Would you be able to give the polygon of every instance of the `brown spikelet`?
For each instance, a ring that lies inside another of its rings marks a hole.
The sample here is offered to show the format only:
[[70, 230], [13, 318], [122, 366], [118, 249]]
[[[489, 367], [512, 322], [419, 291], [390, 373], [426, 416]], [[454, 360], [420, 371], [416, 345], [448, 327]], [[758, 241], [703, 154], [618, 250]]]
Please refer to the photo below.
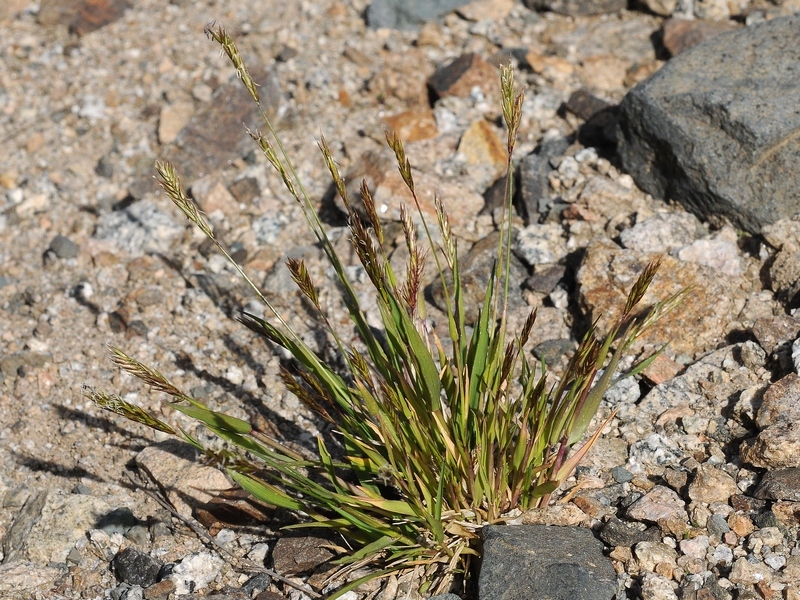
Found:
[[375, 203], [367, 183], [363, 178], [360, 187], [360, 191], [365, 210], [366, 213], [375, 232], [379, 244], [383, 245], [384, 241], [383, 230], [375, 208]]
[[127, 355], [121, 350], [112, 346], [108, 346], [112, 362], [143, 382], [157, 390], [179, 399], [183, 400], [189, 398], [185, 394], [176, 387], [165, 377], [159, 372]]
[[398, 165], [398, 169], [406, 185], [413, 195], [415, 193], [414, 184], [410, 163], [406, 156], [403, 144], [395, 132], [390, 132], [385, 130], [384, 132], [388, 145], [394, 151]]
[[204, 33], [210, 38], [219, 43], [223, 51], [231, 61], [237, 73], [237, 77], [241, 80], [255, 102], [259, 103], [259, 95], [257, 89], [257, 85], [251, 77], [236, 45], [233, 39], [223, 27], [213, 22], [204, 27]]
[[158, 160], [155, 164], [156, 169], [159, 176], [158, 184], [173, 202], [184, 214], [187, 218], [201, 229], [201, 230], [209, 239], [214, 240], [214, 234], [212, 228], [205, 219], [203, 214], [190, 198], [189, 199], [173, 166], [168, 162]]
[[315, 306], [319, 311], [320, 307], [317, 290], [313, 284], [306, 268], [304, 261], [289, 258], [286, 263], [292, 278], [298, 286], [301, 291]]
[[113, 394], [87, 386], [83, 386], [83, 395], [98, 406], [106, 410], [122, 416], [130, 420], [147, 426], [151, 428], [168, 434], [177, 435], [177, 432], [171, 427], [165, 423], [154, 417], [141, 408], [128, 402], [117, 395]]
[[347, 210], [351, 212], [350, 204], [345, 182], [334, 159], [330, 148], [324, 136], [322, 135], [318, 145], [323, 155], [325, 162], [334, 182], [335, 187]]

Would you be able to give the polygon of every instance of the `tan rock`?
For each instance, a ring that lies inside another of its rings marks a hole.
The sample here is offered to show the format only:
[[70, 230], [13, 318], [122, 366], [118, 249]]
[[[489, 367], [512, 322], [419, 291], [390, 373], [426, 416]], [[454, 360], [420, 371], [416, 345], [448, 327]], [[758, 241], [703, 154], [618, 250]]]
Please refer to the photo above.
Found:
[[674, 10], [677, 4], [677, 0], [643, 0], [644, 5], [655, 14], [662, 16], [670, 16]]
[[192, 194], [197, 203], [206, 214], [210, 214], [218, 210], [222, 211], [226, 216], [239, 212], [239, 204], [225, 186], [221, 178], [217, 175], [212, 174], [197, 180], [192, 185]]
[[590, 90], [600, 93], [607, 93], [622, 90], [630, 64], [626, 61], [610, 54], [585, 57], [582, 61], [582, 69], [581, 78]]
[[762, 563], [750, 563], [745, 557], [741, 557], [734, 562], [728, 578], [733, 584], [755, 584], [762, 581], [769, 582], [772, 578], [772, 571], [768, 566]]
[[465, 155], [468, 164], [479, 165], [492, 165], [497, 170], [498, 174], [505, 169], [507, 158], [507, 149], [489, 124], [484, 119], [472, 123], [463, 134], [457, 150]]
[[742, 443], [740, 453], [742, 460], [760, 468], [779, 469], [794, 467], [800, 467], [800, 422], [782, 423], [771, 426], [760, 432], [758, 436]]
[[569, 81], [576, 69], [575, 65], [567, 59], [561, 57], [544, 55], [534, 52], [530, 52], [526, 55], [526, 59], [535, 73], [544, 77], [548, 80], [556, 84], [564, 84]]
[[570, 503], [564, 504], [556, 504], [529, 510], [522, 514], [518, 521], [522, 524], [536, 524], [562, 526], [576, 526], [585, 524], [589, 521], [589, 517], [577, 505]]
[[692, 482], [689, 486], [688, 493], [690, 498], [694, 501], [710, 504], [714, 502], [718, 502], [727, 503], [732, 495], [740, 492], [733, 478], [726, 473], [708, 464], [704, 464], [699, 466]]
[[383, 120], [386, 127], [397, 134], [400, 139], [405, 143], [428, 139], [436, 137], [439, 133], [436, 124], [432, 111], [426, 108], [405, 111], [385, 117]]
[[[692, 285], [692, 291], [687, 301], [656, 324], [637, 344], [659, 347], [669, 341], [670, 352], [687, 354], [695, 356], [719, 345], [735, 326], [740, 307], [736, 300], [743, 297], [744, 279], [726, 275], [708, 266], [680, 262], [671, 256], [666, 256], [658, 273], [640, 305], [644, 308]], [[644, 266], [657, 256], [621, 249], [610, 240], [602, 239], [590, 243], [577, 276], [580, 303], [588, 310], [592, 320], [598, 319], [599, 332], [608, 331], [625, 302], [628, 292]]]
[[182, 129], [187, 125], [194, 114], [194, 105], [190, 102], [177, 102], [174, 104], [164, 106], [161, 110], [158, 129], [158, 137], [161, 144], [168, 144], [175, 140]]
[[188, 444], [177, 440], [168, 441], [147, 447], [136, 456], [136, 464], [146, 472], [166, 493], [169, 500], [181, 515], [187, 517], [192, 516], [193, 507], [207, 503], [212, 499], [214, 493], [231, 488], [232, 484], [220, 470], [214, 467], [201, 465], [197, 462], [195, 449]]
[[457, 9], [457, 13], [464, 18], [471, 21], [494, 20], [498, 20], [506, 18], [515, 5], [515, 0], [475, 0]]

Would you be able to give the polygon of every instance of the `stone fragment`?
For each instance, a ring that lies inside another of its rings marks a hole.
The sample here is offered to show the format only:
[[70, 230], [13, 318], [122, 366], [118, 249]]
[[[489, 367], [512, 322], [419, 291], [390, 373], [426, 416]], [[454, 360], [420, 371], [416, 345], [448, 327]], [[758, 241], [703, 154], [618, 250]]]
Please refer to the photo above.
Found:
[[643, 3], [649, 10], [658, 15], [668, 17], [673, 13], [677, 5], [677, 0], [643, 0]]
[[459, 143], [458, 151], [465, 155], [467, 164], [476, 165], [489, 165], [493, 167], [498, 175], [505, 169], [508, 156], [506, 146], [500, 139], [488, 123], [484, 119], [472, 123], [464, 132]]
[[[791, 176], [796, 170], [800, 137], [795, 135], [800, 119], [794, 108], [800, 99], [800, 89], [790, 83], [800, 55], [800, 47], [791, 43], [800, 24], [800, 16], [777, 19], [718, 36], [669, 61], [661, 70], [627, 94], [621, 105], [619, 151], [623, 166], [641, 188], [657, 198], [673, 198], [700, 216], [726, 216], [739, 228], [758, 233], [763, 225], [794, 214], [800, 210], [800, 193]], [[754, 92], [742, 95], [738, 92], [745, 86]]]
[[760, 432], [758, 436], [742, 443], [740, 453], [742, 460], [760, 468], [777, 469], [800, 467], [800, 422], [781, 423], [771, 426]]
[[175, 584], [175, 595], [183, 595], [205, 589], [216, 577], [225, 563], [221, 558], [208, 552], [198, 552], [182, 559], [174, 568], [169, 577]]
[[700, 19], [690, 20], [679, 18], [672, 18], [665, 21], [662, 27], [662, 42], [666, 50], [674, 57], [704, 41], [722, 33], [728, 32], [740, 28], [735, 22], [728, 20], [717, 21]]
[[686, 520], [687, 516], [685, 509], [685, 503], [675, 491], [663, 486], [658, 485], [630, 506], [627, 511], [627, 515], [632, 519], [655, 523], [663, 519], [679, 519]]
[[516, 4], [516, 0], [474, 0], [456, 10], [458, 14], [464, 18], [471, 21], [493, 20], [494, 21], [505, 19], [510, 13]]
[[755, 337], [762, 348], [769, 354], [776, 352], [780, 347], [789, 345], [800, 336], [800, 321], [788, 315], [781, 315], [773, 317], [763, 317], [756, 320], [753, 325], [752, 332]]
[[728, 578], [731, 583], [738, 584], [755, 584], [764, 581], [769, 582], [772, 578], [772, 572], [770, 568], [761, 562], [753, 563], [749, 562], [745, 557], [739, 557], [733, 564], [730, 572]]
[[739, 537], [745, 537], [754, 531], [754, 526], [751, 519], [746, 515], [737, 513], [733, 513], [728, 518], [727, 523], [731, 530]]
[[547, 11], [569, 16], [583, 16], [604, 14], [618, 12], [627, 8], [627, 4], [622, 0], [523, 0], [525, 5], [532, 10]]
[[[216, 89], [210, 102], [200, 108], [180, 131], [176, 139], [163, 150], [161, 158], [177, 166], [178, 173], [185, 187], [190, 188], [196, 178], [202, 177], [243, 156], [257, 146], [244, 129], [243, 123], [255, 131], [263, 126], [257, 107], [239, 79], [234, 76], [227, 82]], [[280, 127], [280, 117], [285, 102], [277, 75], [261, 66], [250, 64], [250, 72], [258, 87], [261, 102], [274, 126]], [[152, 171], [149, 167], [129, 190], [135, 198], [140, 199], [147, 193], [156, 191], [157, 186], [152, 176]]]
[[756, 419], [757, 426], [761, 429], [765, 429], [770, 426], [778, 423], [800, 421], [800, 377], [795, 373], [791, 373], [770, 386], [765, 393]]
[[569, 141], [562, 137], [556, 137], [544, 141], [530, 154], [523, 158], [519, 168], [520, 178], [520, 194], [524, 210], [524, 217], [528, 225], [538, 222], [539, 214], [545, 214], [552, 203], [550, 199], [550, 186], [548, 180], [548, 174], [552, 169], [550, 160], [564, 155], [569, 146]]
[[714, 502], [718, 502], [727, 503], [731, 495], [739, 493], [739, 490], [734, 479], [729, 475], [723, 471], [708, 464], [702, 464], [696, 471], [693, 480], [689, 486], [688, 492], [689, 496], [693, 501], [710, 504]]
[[385, 28], [408, 30], [416, 30], [423, 24], [438, 18], [468, 3], [470, 0], [373, 0], [367, 8], [366, 13], [366, 19], [368, 26], [374, 29]]
[[235, 214], [239, 211], [238, 204], [232, 195], [225, 186], [220, 176], [213, 174], [198, 179], [193, 183], [191, 188], [192, 196], [203, 211], [209, 215], [219, 210], [224, 214], [228, 216]]
[[761, 232], [766, 242], [774, 248], [780, 250], [787, 244], [800, 244], [800, 221], [793, 218], [783, 218], [763, 227]]
[[146, 472], [161, 488], [165, 489], [169, 500], [180, 514], [187, 517], [192, 516], [192, 509], [210, 501], [214, 494], [230, 488], [231, 484], [223, 473], [217, 468], [202, 465], [197, 462], [195, 448], [177, 440], [168, 440], [148, 447], [136, 455], [136, 464]]
[[245, 177], [232, 182], [229, 187], [229, 191], [238, 202], [249, 204], [260, 195], [261, 191], [257, 179], [253, 177]]
[[479, 87], [485, 96], [493, 98], [497, 95], [496, 91], [498, 76], [497, 68], [487, 62], [474, 52], [462, 55], [450, 63], [438, 69], [428, 80], [428, 85], [439, 98], [454, 96], [465, 98], [471, 95], [474, 87]]
[[534, 223], [518, 231], [513, 248], [514, 252], [524, 260], [530, 266], [556, 263], [566, 257], [567, 251], [566, 241], [563, 237], [563, 229], [561, 225], [549, 223], [542, 224]]
[[383, 122], [389, 130], [395, 132], [401, 140], [405, 143], [434, 138], [439, 134], [433, 112], [427, 108], [409, 110], [385, 117], [384, 116]]
[[158, 135], [159, 141], [163, 144], [168, 144], [172, 142], [176, 139], [183, 128], [191, 119], [194, 114], [194, 104], [191, 102], [175, 102], [177, 103], [163, 106], [161, 109], [158, 128]]
[[642, 570], [655, 572], [657, 565], [664, 564], [668, 565], [674, 569], [676, 566], [677, 553], [674, 549], [659, 541], [643, 541], [636, 544], [632, 551], [637, 559]]
[[[720, 344], [734, 325], [740, 309], [735, 299], [743, 297], [742, 278], [730, 276], [708, 266], [682, 262], [669, 256], [663, 258], [661, 267], [642, 302], [642, 308], [690, 286], [692, 291], [689, 299], [657, 323], [642, 339], [657, 347], [669, 342], [670, 352], [697, 355]], [[624, 305], [628, 292], [642, 268], [656, 256], [621, 249], [608, 239], [600, 239], [588, 245], [583, 262], [577, 274], [579, 300], [593, 320], [599, 317], [598, 330], [603, 333], [609, 329], [613, 319], [617, 318], [619, 307]]]
[[111, 241], [120, 249], [126, 251], [134, 256], [149, 252], [167, 252], [173, 239], [184, 231], [184, 226], [177, 223], [172, 213], [164, 210], [150, 200], [143, 200], [134, 203], [122, 210], [102, 215], [98, 220], [94, 235], [94, 239]]
[[520, 524], [531, 525], [572, 526], [577, 526], [586, 524], [590, 521], [586, 513], [573, 503], [560, 504], [560, 503], [528, 510], [519, 517]]
[[641, 542], [656, 542], [660, 537], [660, 533], [657, 527], [650, 527], [646, 529], [640, 529], [629, 524], [625, 523], [612, 516], [606, 523], [600, 532], [600, 538], [609, 546], [613, 547], [622, 546], [631, 547]]
[[120, 581], [133, 585], [139, 585], [143, 587], [147, 587], [156, 583], [159, 572], [163, 565], [162, 561], [151, 557], [146, 553], [132, 547], [128, 547], [118, 553], [114, 558], [113, 565], [115, 571]]
[[800, 502], [800, 467], [794, 467], [775, 471], [769, 471], [765, 473], [759, 485], [754, 493], [755, 497], [763, 499], [782, 500]]
[[64, 562], [71, 549], [78, 540], [85, 537], [87, 532], [94, 527], [99, 520], [111, 510], [107, 503], [99, 498], [78, 494], [68, 494], [58, 489], [49, 494], [41, 510], [41, 515], [25, 539], [25, 554], [27, 558], [41, 564], [51, 562]]
[[581, 78], [588, 89], [601, 95], [613, 93], [623, 88], [626, 75], [630, 64], [626, 61], [611, 54], [604, 54], [585, 57], [582, 61], [582, 67]]
[[48, 248], [51, 251], [59, 258], [64, 259], [75, 258], [79, 254], [80, 247], [67, 237], [59, 234], [54, 237]]
[[788, 242], [780, 250], [769, 268], [769, 280], [770, 288], [779, 295], [779, 297], [789, 303], [793, 303], [800, 289], [800, 258], [797, 257], [800, 250], [800, 246], [792, 242]]
[[649, 572], [645, 572], [643, 578], [641, 589], [641, 597], [645, 600], [677, 600], [678, 598], [673, 588], [673, 585], [669, 577], [655, 573]]
[[127, 0], [83, 0], [75, 18], [72, 20], [69, 27], [71, 32], [81, 36], [101, 28], [121, 18], [124, 13], [131, 6]]
[[636, 223], [633, 227], [623, 230], [620, 235], [620, 241], [625, 248], [645, 253], [669, 253], [676, 249], [692, 244], [704, 231], [702, 226], [698, 219], [691, 213], [681, 212], [657, 213], [651, 217]]
[[[397, 168], [396, 158], [390, 150], [370, 151], [361, 156], [355, 167], [346, 173], [347, 191], [350, 201], [359, 211], [364, 212], [359, 189], [363, 178], [371, 190], [379, 219], [400, 222], [400, 204], [404, 203], [408, 207], [413, 219], [418, 220], [417, 210], [413, 210], [414, 201]], [[455, 232], [474, 220], [484, 204], [483, 197], [468, 188], [466, 184], [455, 179], [445, 180], [423, 171], [413, 171], [415, 190], [423, 212], [428, 223], [436, 223], [437, 219], [433, 193], [438, 192], [443, 199]], [[341, 198], [337, 194], [335, 201], [340, 210], [345, 211]]]
[[724, 274], [732, 276], [738, 276], [742, 274], [742, 268], [737, 243], [737, 233], [731, 229], [726, 227], [710, 238], [700, 239], [676, 251], [675, 255], [679, 260], [709, 266], [720, 271]]
[[[66, 571], [50, 566], [43, 566], [35, 562], [25, 561], [6, 561], [0, 567], [0, 594], [8, 598], [19, 598], [52, 597], [48, 592], [52, 589], [53, 585]], [[41, 595], [42, 591], [46, 595]]]
[[681, 540], [679, 544], [680, 549], [683, 554], [690, 557], [703, 560], [706, 558], [706, 552], [710, 545], [709, 542], [709, 537], [705, 535], [701, 535], [689, 539]]
[[573, 600], [609, 600], [615, 596], [617, 588], [615, 572], [610, 562], [603, 554], [603, 544], [594, 537], [589, 529], [582, 528], [552, 527], [541, 525], [485, 526], [482, 531], [484, 541], [482, 563], [478, 584], [480, 598], [569, 598]]
[[318, 566], [334, 558], [335, 554], [324, 546], [331, 543], [329, 539], [312, 536], [305, 537], [282, 537], [277, 541], [273, 551], [274, 570], [283, 575], [289, 575], [302, 573], [314, 570]]
[[662, 353], [643, 371], [642, 375], [652, 383], [657, 386], [670, 380], [676, 376], [684, 367]]

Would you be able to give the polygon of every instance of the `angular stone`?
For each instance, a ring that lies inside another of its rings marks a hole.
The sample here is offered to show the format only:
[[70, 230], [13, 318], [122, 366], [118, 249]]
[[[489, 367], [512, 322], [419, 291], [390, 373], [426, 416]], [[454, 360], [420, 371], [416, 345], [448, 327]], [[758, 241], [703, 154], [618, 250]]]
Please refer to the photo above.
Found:
[[768, 566], [760, 562], [756, 563], [749, 562], [745, 557], [741, 557], [734, 562], [728, 577], [732, 584], [755, 584], [764, 581], [769, 582], [772, 578], [772, 571]]
[[726, 473], [708, 464], [704, 464], [699, 466], [689, 487], [688, 492], [690, 498], [694, 501], [710, 504], [714, 502], [718, 502], [727, 503], [731, 495], [739, 493], [739, 490], [734, 479]]
[[643, 0], [643, 4], [651, 11], [655, 14], [668, 17], [672, 14], [677, 4], [677, 0]]
[[423, 24], [438, 18], [468, 3], [470, 0], [373, 0], [367, 8], [366, 13], [367, 24], [372, 28], [388, 28], [406, 30], [414, 30]]
[[796, 66], [800, 60], [800, 47], [792, 42], [800, 23], [800, 16], [776, 19], [716, 37], [669, 61], [660, 71], [627, 94], [621, 105], [619, 150], [623, 165], [640, 187], [657, 198], [673, 198], [700, 216], [726, 216], [738, 227], [757, 234], [762, 226], [800, 211], [800, 190], [795, 184], [793, 174], [798, 170], [800, 113], [795, 110], [800, 98], [800, 88], [794, 85]]
[[520, 194], [524, 210], [524, 217], [527, 224], [538, 223], [539, 215], [546, 213], [551, 203], [548, 175], [551, 170], [550, 160], [563, 155], [569, 147], [569, 141], [561, 136], [543, 141], [531, 154], [523, 158], [519, 168], [520, 176]]
[[627, 8], [627, 3], [623, 0], [524, 0], [524, 4], [529, 8], [533, 10], [548, 11], [570, 16], [583, 16], [604, 14], [618, 12]]
[[123, 14], [130, 6], [128, 0], [84, 0], [84, 1], [77, 14], [70, 24], [70, 31], [80, 36], [82, 36], [101, 28], [121, 18]]
[[77, 257], [80, 249], [78, 245], [64, 235], [56, 235], [51, 242], [48, 249], [53, 252], [58, 258], [65, 259]]
[[657, 213], [651, 217], [636, 223], [633, 227], [623, 230], [620, 235], [620, 241], [625, 248], [646, 253], [669, 253], [674, 250], [690, 244], [696, 240], [704, 231], [701, 224], [694, 215], [684, 212], [672, 212], [668, 213]]
[[789, 345], [800, 336], [800, 321], [787, 315], [782, 315], [773, 317], [763, 317], [756, 320], [752, 328], [752, 332], [758, 341], [761, 347], [769, 354], [776, 352], [780, 347]]
[[782, 500], [800, 502], [800, 468], [794, 467], [765, 473], [761, 481], [754, 494], [755, 497], [763, 499]]
[[740, 453], [742, 460], [760, 468], [777, 469], [800, 467], [800, 422], [774, 424], [763, 431], [755, 438], [743, 442], [740, 449]]
[[206, 214], [210, 214], [218, 210], [229, 216], [238, 212], [239, 208], [238, 204], [232, 195], [225, 186], [220, 176], [213, 174], [201, 178], [195, 181], [191, 188], [192, 196], [200, 207]]
[[475, 53], [470, 53], [462, 55], [450, 63], [438, 69], [428, 80], [428, 85], [439, 98], [450, 96], [455, 96], [463, 98], [470, 96], [474, 87], [478, 86], [487, 97], [494, 97], [497, 93], [498, 70]]
[[335, 557], [333, 552], [323, 546], [330, 543], [330, 540], [318, 537], [309, 536], [307, 537], [282, 537], [277, 541], [273, 551], [274, 570], [283, 575], [297, 574], [310, 571]]
[[642, 570], [654, 572], [658, 564], [667, 564], [673, 568], [677, 567], [676, 563], [677, 553], [674, 549], [659, 541], [643, 541], [636, 544], [633, 550], [635, 556], [638, 560]]
[[663, 519], [681, 519], [685, 520], [687, 516], [684, 502], [676, 492], [664, 486], [657, 485], [644, 496], [632, 504], [627, 511], [627, 515], [632, 519], [656, 523]]
[[139, 585], [143, 587], [148, 587], [156, 582], [160, 570], [163, 565], [162, 561], [151, 557], [146, 553], [132, 547], [128, 547], [118, 553], [114, 558], [113, 565], [116, 573], [119, 580], [132, 585]]
[[603, 544], [594, 537], [589, 529], [578, 528], [552, 527], [541, 525], [521, 525], [517, 526], [485, 526], [482, 531], [484, 541], [482, 563], [478, 584], [480, 598], [490, 599], [509, 598], [569, 598], [573, 600], [600, 600], [613, 598], [617, 590], [616, 575], [611, 563], [603, 554]]
[[[210, 102], [198, 110], [178, 134], [174, 141], [162, 151], [161, 157], [174, 165], [185, 187], [190, 188], [196, 179], [223, 167], [232, 161], [245, 155], [257, 146], [245, 130], [243, 123], [253, 130], [264, 128], [258, 109], [239, 79], [233, 77], [215, 91]], [[275, 127], [279, 125], [279, 117], [284, 100], [277, 74], [263, 67], [253, 65], [251, 60], [250, 70], [252, 77], [257, 84], [261, 102]], [[129, 190], [136, 199], [158, 188], [149, 170]]]
[[194, 114], [194, 104], [191, 102], [177, 102], [174, 104], [166, 105], [161, 108], [158, 130], [158, 135], [159, 141], [163, 144], [168, 144], [175, 141], [183, 127], [189, 122]]
[[729, 32], [741, 27], [734, 22], [729, 20], [716, 21], [699, 19], [689, 20], [678, 18], [672, 18], [665, 21], [662, 27], [663, 44], [666, 50], [674, 57], [704, 41], [722, 33]]
[[778, 423], [800, 421], [800, 377], [795, 373], [791, 373], [770, 386], [765, 393], [756, 419], [757, 425], [761, 430]]
[[656, 542], [660, 537], [660, 532], [657, 527], [652, 527], [645, 529], [639, 529], [623, 522], [613, 516], [603, 527], [600, 533], [600, 538], [608, 545], [612, 547], [622, 546], [631, 547], [641, 542]]
[[570, 503], [563, 504], [559, 503], [533, 509], [526, 511], [519, 519], [522, 524], [529, 525], [572, 526], [584, 525], [590, 521], [586, 514], [574, 504]]
[[[52, 597], [48, 592], [52, 589], [54, 583], [65, 572], [57, 568], [42, 566], [34, 562], [24, 561], [8, 561], [0, 566], [0, 593], [5, 597], [15, 599], [19, 598]], [[45, 595], [39, 594], [45, 591]]]
[[[739, 310], [736, 299], [743, 297], [742, 277], [732, 277], [708, 266], [680, 262], [667, 255], [640, 306], [644, 308], [689, 286], [693, 288], [688, 300], [658, 322], [640, 341], [657, 347], [669, 342], [669, 352], [697, 355], [720, 344], [735, 325]], [[608, 331], [612, 322], [616, 319], [637, 276], [649, 261], [656, 258], [656, 254], [644, 254], [622, 249], [608, 239], [601, 239], [590, 243], [577, 276], [579, 299], [593, 321], [599, 317], [598, 328], [600, 332]]]
[[472, 123], [463, 134], [459, 143], [458, 151], [464, 154], [468, 164], [477, 165], [489, 165], [493, 167], [498, 175], [506, 167], [507, 155], [506, 145], [501, 140], [485, 120], [480, 120]]
[[471, 21], [478, 21], [490, 19], [495, 21], [505, 19], [517, 3], [515, 0], [473, 0], [457, 10], [458, 14], [464, 18]]
[[427, 108], [404, 111], [390, 116], [384, 117], [383, 121], [389, 130], [395, 132], [403, 142], [411, 142], [433, 138], [439, 134], [433, 114], [431, 110]]
[[145, 471], [161, 488], [166, 490], [167, 497], [180, 514], [187, 517], [192, 515], [192, 509], [211, 500], [214, 493], [229, 489], [232, 485], [224, 474], [217, 468], [201, 465], [196, 459], [196, 451], [191, 445], [176, 440], [168, 440], [143, 449], [136, 457], [136, 464]]

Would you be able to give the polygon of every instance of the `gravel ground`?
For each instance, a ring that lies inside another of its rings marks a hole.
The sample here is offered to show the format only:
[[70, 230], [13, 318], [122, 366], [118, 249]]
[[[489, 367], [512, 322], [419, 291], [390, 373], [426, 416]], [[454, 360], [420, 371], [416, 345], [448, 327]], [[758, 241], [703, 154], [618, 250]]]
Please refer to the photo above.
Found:
[[[426, 83], [439, 67], [472, 52], [495, 64], [513, 57], [527, 94], [518, 157], [521, 161], [538, 143], [571, 135], [582, 120], [560, 106], [581, 88], [612, 104], [663, 63], [650, 41], [664, 19], [641, 11], [579, 17], [534, 12], [521, 4], [485, 1], [481, 10], [499, 10], [499, 16], [479, 21], [454, 12], [416, 32], [368, 28], [364, 22], [367, 0], [280, 2], [269, 0], [235, 2], [134, 0], [117, 20], [79, 37], [65, 3], [18, 4], [21, 12], [0, 23], [0, 514], [0, 598], [135, 598], [226, 592], [229, 598], [290, 593], [290, 586], [254, 580], [232, 557], [216, 551], [134, 483], [150, 479], [205, 502], [224, 480], [186, 459], [160, 435], [95, 407], [82, 396], [83, 384], [114, 391], [169, 421], [195, 432], [192, 422], [161, 407], [159, 398], [112, 366], [104, 345], [118, 345], [209, 404], [313, 449], [319, 424], [279, 383], [278, 355], [232, 318], [240, 307], [258, 310], [244, 285], [152, 184], [154, 157], [171, 156], [214, 225], [291, 323], [324, 352], [314, 325], [281, 265], [287, 256], [304, 257], [319, 281], [328, 276], [297, 207], [242, 132], [220, 132], [220, 123], [254, 123], [226, 90], [237, 88], [228, 61], [202, 31], [214, 19], [233, 33], [254, 74], [258, 74], [284, 141], [339, 247], [347, 253], [344, 231], [315, 142], [324, 132], [344, 172], [387, 171], [367, 164], [381, 147], [385, 123], [407, 110], [419, 140], [406, 147], [421, 180], [441, 188], [465, 250], [494, 231], [492, 209], [480, 211], [498, 172], [491, 139], [501, 136], [491, 85], [432, 103]], [[614, 514], [662, 528], [656, 537], [605, 541], [620, 577], [620, 597], [669, 598], [712, 589], [715, 598], [797, 598], [796, 503], [789, 497], [768, 519], [752, 494], [769, 464], [738, 457], [738, 442], [769, 425], [753, 420], [764, 389], [793, 369], [770, 347], [767, 326], [753, 333], [757, 319], [788, 319], [786, 298], [765, 287], [761, 276], [776, 244], [703, 222], [636, 189], [603, 150], [587, 150], [576, 141], [558, 152], [546, 170], [547, 186], [566, 203], [543, 212], [517, 241], [521, 272], [517, 319], [534, 305], [541, 309], [533, 344], [557, 366], [598, 310], [614, 303], [630, 281], [626, 253], [673, 253], [665, 285], [699, 284], [694, 331], [667, 324], [662, 335], [676, 339], [659, 371], [609, 396], [599, 416], [621, 406], [593, 456], [567, 486], [581, 523], [603, 531]], [[234, 555], [279, 568], [267, 554], [284, 515], [258, 516], [256, 528], [203, 522]], [[159, 590], [123, 577], [112, 561], [122, 548], [135, 547], [174, 569]], [[664, 523], [654, 516], [646, 498], [678, 507]], [[366, 280], [350, 253], [357, 289], [368, 299]], [[356, 596], [392, 598], [395, 590], [361, 590]], [[548, 512], [525, 521], [564, 524]], [[185, 515], [192, 512], [175, 494], [169, 498]], [[336, 320], [346, 318], [330, 296]], [[662, 488], [667, 500], [649, 497]]]

